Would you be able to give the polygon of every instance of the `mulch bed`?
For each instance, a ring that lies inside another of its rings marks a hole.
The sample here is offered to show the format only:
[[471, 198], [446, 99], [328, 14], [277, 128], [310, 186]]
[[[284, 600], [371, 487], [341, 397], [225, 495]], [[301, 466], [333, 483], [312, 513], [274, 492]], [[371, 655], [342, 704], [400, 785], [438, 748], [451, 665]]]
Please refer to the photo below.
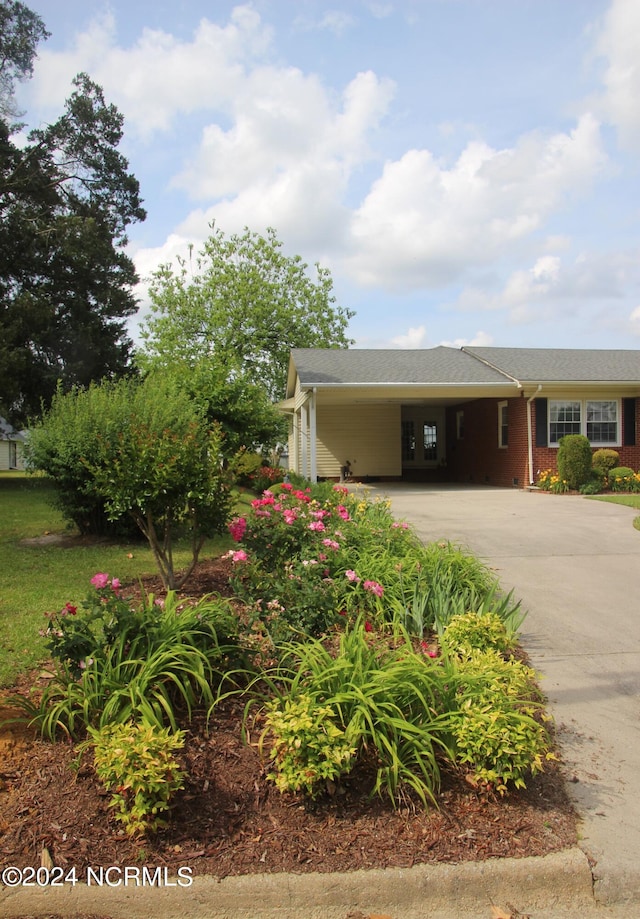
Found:
[[[79, 875], [87, 868], [144, 864], [174, 868], [191, 865], [196, 875], [223, 876], [269, 872], [330, 872], [379, 867], [406, 867], [425, 862], [455, 862], [501, 857], [541, 856], [577, 844], [576, 817], [566, 793], [561, 767], [555, 763], [530, 781], [526, 790], [514, 791], [501, 798], [471, 787], [461, 775], [445, 771], [437, 808], [424, 809], [409, 798], [395, 812], [387, 801], [367, 796], [372, 776], [364, 770], [344, 781], [344, 785], [310, 803], [296, 795], [281, 795], [268, 779], [253, 738], [244, 744], [240, 728], [242, 703], [229, 699], [216, 713], [207, 730], [203, 719], [191, 723], [181, 761], [188, 774], [186, 788], [176, 796], [168, 826], [152, 838], [141, 841], [129, 839], [111, 816], [108, 795], [97, 780], [87, 755], [74, 770], [77, 754], [69, 744], [43, 742], [10, 725], [0, 732], [0, 861], [5, 865], [38, 866], [45, 847], [58, 867], [75, 867]], [[228, 566], [223, 560], [205, 561], [189, 585], [189, 596], [228, 591]], [[144, 586], [160, 594], [160, 584], [150, 577]]]

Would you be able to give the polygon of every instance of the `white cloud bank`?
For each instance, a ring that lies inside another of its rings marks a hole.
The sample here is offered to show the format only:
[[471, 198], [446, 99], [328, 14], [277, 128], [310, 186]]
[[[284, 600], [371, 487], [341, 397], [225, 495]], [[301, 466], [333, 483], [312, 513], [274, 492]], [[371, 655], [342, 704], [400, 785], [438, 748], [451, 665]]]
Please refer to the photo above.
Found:
[[613, 0], [604, 20], [597, 48], [598, 53], [608, 61], [603, 79], [605, 90], [601, 100], [604, 116], [617, 128], [622, 144], [636, 151], [640, 150], [640, 5], [637, 0]]

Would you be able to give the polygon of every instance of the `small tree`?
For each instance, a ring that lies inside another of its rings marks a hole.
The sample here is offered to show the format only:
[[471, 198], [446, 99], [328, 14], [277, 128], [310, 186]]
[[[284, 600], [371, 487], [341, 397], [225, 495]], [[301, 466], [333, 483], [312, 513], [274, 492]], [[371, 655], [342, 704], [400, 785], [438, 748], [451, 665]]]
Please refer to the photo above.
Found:
[[[222, 462], [222, 434], [219, 428], [208, 424], [203, 409], [169, 378], [150, 376], [145, 381], [123, 380], [65, 394], [59, 392], [51, 409], [34, 431], [28, 454], [33, 466], [48, 473], [61, 490], [61, 501], [71, 519], [85, 505], [102, 510], [111, 521], [133, 520], [150, 544], [165, 588], [180, 589], [196, 566], [205, 539], [223, 531], [230, 513], [230, 481]], [[174, 570], [173, 545], [177, 535], [190, 535], [192, 560], [180, 579]]]
[[571, 489], [576, 489], [588, 482], [591, 476], [592, 464], [592, 452], [590, 443], [586, 436], [578, 434], [566, 435], [560, 439], [557, 459], [558, 471], [561, 479], [565, 480]]
[[[93, 477], [96, 491], [104, 501], [107, 514], [113, 520], [129, 514], [150, 544], [165, 588], [176, 589], [182, 587], [197, 565], [202, 547], [206, 538], [223, 532], [231, 510], [230, 477], [223, 469], [222, 434], [218, 427], [210, 428], [200, 408], [179, 387], [151, 376], [138, 386], [119, 385], [113, 386], [113, 398], [121, 400], [125, 423], [119, 432], [99, 435], [97, 457], [85, 463]], [[187, 532], [191, 542], [191, 562], [179, 579], [174, 569], [173, 545], [176, 535]]]

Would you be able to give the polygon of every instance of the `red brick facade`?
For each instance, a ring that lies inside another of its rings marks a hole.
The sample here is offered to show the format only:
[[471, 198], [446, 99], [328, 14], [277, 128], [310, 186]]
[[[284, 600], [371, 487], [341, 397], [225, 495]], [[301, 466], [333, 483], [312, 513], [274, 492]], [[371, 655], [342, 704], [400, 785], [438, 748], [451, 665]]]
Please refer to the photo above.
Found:
[[[447, 408], [447, 478], [454, 481], [514, 487], [523, 487], [529, 484], [529, 446], [527, 416], [527, 399], [523, 396], [506, 400], [482, 399]], [[534, 481], [540, 470], [557, 469], [557, 447], [536, 447], [536, 420], [535, 401], [531, 405], [531, 432]], [[640, 398], [635, 398], [635, 446], [615, 446], [620, 458], [620, 464], [640, 471]], [[508, 446], [499, 447], [499, 403], [505, 401], [508, 406]], [[623, 417], [621, 421], [623, 443], [627, 439]], [[463, 436], [458, 438], [458, 432], [462, 422]]]

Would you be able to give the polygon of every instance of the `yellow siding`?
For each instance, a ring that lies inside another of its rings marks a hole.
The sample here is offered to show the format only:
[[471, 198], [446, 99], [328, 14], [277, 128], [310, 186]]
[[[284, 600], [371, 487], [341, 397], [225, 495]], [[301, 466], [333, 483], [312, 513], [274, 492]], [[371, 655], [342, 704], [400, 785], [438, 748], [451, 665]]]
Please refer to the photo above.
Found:
[[348, 459], [351, 463], [353, 475], [357, 477], [370, 476], [400, 476], [402, 472], [401, 464], [400, 421], [401, 406], [397, 404], [357, 404], [353, 405], [319, 405], [317, 411], [317, 471], [319, 477], [335, 477], [340, 475], [340, 469]]

